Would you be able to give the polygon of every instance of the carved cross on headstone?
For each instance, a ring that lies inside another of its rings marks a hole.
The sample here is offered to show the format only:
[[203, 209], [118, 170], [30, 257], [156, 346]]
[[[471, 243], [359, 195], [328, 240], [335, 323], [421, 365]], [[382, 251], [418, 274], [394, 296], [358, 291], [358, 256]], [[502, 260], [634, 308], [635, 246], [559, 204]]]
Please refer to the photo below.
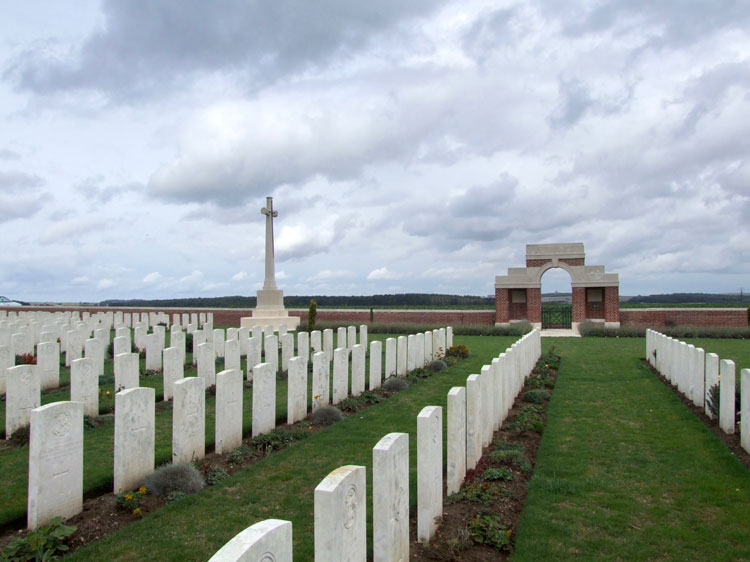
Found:
[[266, 216], [266, 237], [265, 260], [265, 277], [263, 290], [276, 290], [277, 288], [275, 280], [274, 261], [273, 219], [278, 216], [278, 212], [273, 209], [272, 201], [272, 197], [266, 197], [266, 207], [262, 208], [261, 213]]

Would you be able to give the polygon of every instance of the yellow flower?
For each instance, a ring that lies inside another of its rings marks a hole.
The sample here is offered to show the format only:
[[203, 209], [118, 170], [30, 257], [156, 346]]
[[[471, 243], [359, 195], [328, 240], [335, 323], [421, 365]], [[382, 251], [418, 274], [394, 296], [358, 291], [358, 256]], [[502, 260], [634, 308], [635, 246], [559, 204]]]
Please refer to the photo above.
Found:
[[145, 495], [147, 493], [147, 489], [144, 487], [140, 487], [138, 490], [138, 491], [141, 495]]
[[316, 394], [316, 395], [313, 396], [314, 399], [319, 399], [320, 396]]
[[125, 500], [130, 501], [134, 500], [133, 499], [133, 495], [130, 493], [129, 493], [125, 495]]
[[133, 515], [138, 518], [144, 517], [143, 516], [142, 510], [140, 507], [133, 509]]
[[110, 396], [110, 391], [107, 391], [106, 394], [106, 396]]

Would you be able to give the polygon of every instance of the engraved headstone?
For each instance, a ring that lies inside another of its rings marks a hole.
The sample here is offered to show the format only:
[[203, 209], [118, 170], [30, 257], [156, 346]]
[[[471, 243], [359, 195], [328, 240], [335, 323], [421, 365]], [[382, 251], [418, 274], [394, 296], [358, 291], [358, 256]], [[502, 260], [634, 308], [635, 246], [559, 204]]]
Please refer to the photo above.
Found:
[[334, 350], [333, 367], [333, 375], [332, 404], [337, 404], [348, 397], [349, 374], [348, 349], [339, 347]]
[[275, 427], [276, 381], [276, 373], [273, 369], [273, 366], [267, 363], [261, 363], [255, 367], [254, 372], [252, 402], [252, 437], [271, 432]]
[[733, 434], [735, 431], [735, 363], [731, 360], [720, 360], [720, 393], [719, 424], [721, 429], [728, 434]]
[[216, 373], [215, 358], [212, 342], [206, 342], [198, 345], [197, 362], [197, 376], [204, 380], [205, 386], [207, 388], [215, 385], [215, 375]]
[[236, 370], [241, 371], [241, 357], [239, 340], [235, 339], [229, 339], [224, 342], [224, 364], [225, 370]]
[[171, 399], [173, 395], [173, 383], [184, 378], [184, 364], [182, 360], [180, 350], [174, 347], [169, 347], [164, 350], [163, 355], [163, 400], [167, 401]]
[[325, 352], [318, 352], [313, 355], [312, 392], [312, 410], [313, 412], [319, 408], [330, 404], [330, 382], [330, 365]]
[[134, 489], [142, 483], [144, 478], [154, 470], [155, 424], [155, 392], [153, 388], [142, 387], [123, 390], [115, 395], [114, 459], [114, 490], [116, 494]]
[[288, 379], [287, 424], [292, 424], [305, 418], [307, 414], [307, 361], [301, 357], [294, 357], [289, 360]]
[[443, 503], [442, 462], [442, 408], [438, 406], [425, 406], [417, 417], [417, 533], [419, 542], [427, 543], [432, 539], [437, 528], [437, 520], [442, 514]]
[[397, 342], [397, 360], [396, 371], [398, 376], [405, 376], [407, 371], [407, 341], [408, 341], [406, 336], [399, 336]]
[[292, 522], [274, 519], [266, 519], [247, 528], [229, 541], [208, 560], [212, 562], [293, 562]]
[[482, 403], [481, 398], [481, 391], [479, 375], [474, 374], [467, 377], [466, 384], [466, 460], [467, 470], [473, 470], [477, 464], [482, 455], [482, 444], [481, 407]]
[[370, 343], [369, 381], [369, 389], [372, 390], [380, 387], [382, 383], [382, 342], [377, 340]]
[[175, 382], [173, 386], [174, 393], [173, 404], [172, 455], [172, 463], [188, 463], [203, 458], [205, 454], [205, 390], [204, 379], [197, 377], [187, 377]]
[[215, 410], [216, 414], [215, 431], [215, 453], [220, 454], [226, 453], [242, 444], [243, 398], [243, 378], [241, 370], [235, 369], [222, 371], [216, 375], [216, 405]]
[[386, 379], [392, 376], [396, 375], [396, 338], [387, 338], [386, 341], [385, 362], [384, 377]]
[[247, 381], [253, 381], [253, 371], [254, 367], [262, 362], [261, 355], [261, 338], [253, 336], [249, 339], [247, 361]]
[[348, 465], [335, 469], [319, 483], [314, 492], [314, 540], [315, 560], [330, 562], [365, 562], [367, 553], [366, 534], [366, 467]]
[[333, 329], [325, 329], [323, 332], [323, 350], [326, 355], [326, 361], [331, 362], [333, 358], [333, 348], [334, 350], [333, 341]]
[[409, 435], [405, 433], [389, 433], [380, 440], [373, 449], [373, 562], [409, 561]]
[[125, 389], [139, 387], [139, 364], [140, 359], [138, 353], [125, 353], [114, 356], [115, 393]]
[[29, 445], [29, 451], [27, 521], [28, 527], [33, 530], [50, 522], [52, 518], [58, 516], [69, 518], [81, 512], [83, 503], [83, 405], [77, 402], [56, 402], [32, 409]]
[[[38, 344], [37, 349], [37, 369], [39, 374], [41, 389], [44, 390], [59, 387], [60, 369], [59, 344], [55, 340]], [[0, 365], [1, 370], [3, 365]]]
[[452, 387], [449, 392], [447, 398], [447, 471], [446, 494], [450, 495], [459, 491], [466, 473], [466, 389], [462, 387]]
[[363, 393], [365, 389], [365, 353], [366, 349], [363, 344], [355, 344], [351, 350], [352, 357], [351, 370], [351, 394], [355, 397]]
[[6, 385], [5, 426], [7, 439], [17, 430], [29, 425], [31, 417], [31, 411], [40, 406], [41, 394], [40, 382], [36, 367], [32, 365], [20, 365], [7, 368], [6, 373]]

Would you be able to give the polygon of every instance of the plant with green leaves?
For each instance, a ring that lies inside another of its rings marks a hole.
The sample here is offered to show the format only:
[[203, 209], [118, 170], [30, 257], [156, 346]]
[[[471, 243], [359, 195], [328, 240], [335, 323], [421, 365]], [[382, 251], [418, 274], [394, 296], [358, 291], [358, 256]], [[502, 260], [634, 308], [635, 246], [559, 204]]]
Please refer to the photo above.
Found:
[[512, 531], [503, 522], [502, 518], [499, 514], [488, 512], [484, 512], [477, 515], [469, 524], [468, 529], [472, 539], [474, 542], [487, 545], [499, 551], [510, 551]]
[[62, 517], [55, 517], [49, 523], [22, 537], [14, 537], [0, 553], [1, 558], [3, 562], [24, 562], [28, 560], [53, 560], [57, 554], [67, 551], [69, 547], [65, 544], [67, 539], [77, 530], [76, 526], [65, 524]]
[[309, 304], [308, 315], [308, 322], [307, 329], [311, 332], [315, 330], [316, 319], [317, 311], [317, 304], [315, 300], [316, 299], [312, 299]]

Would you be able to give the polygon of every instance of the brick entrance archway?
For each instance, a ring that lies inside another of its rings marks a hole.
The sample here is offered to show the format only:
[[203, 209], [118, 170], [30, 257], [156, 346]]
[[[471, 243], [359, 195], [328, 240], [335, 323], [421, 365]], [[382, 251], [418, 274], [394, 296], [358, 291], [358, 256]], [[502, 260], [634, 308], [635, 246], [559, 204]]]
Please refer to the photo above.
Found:
[[508, 274], [504, 276], [497, 276], [495, 284], [496, 316], [496, 325], [506, 325], [526, 319], [533, 325], [541, 328], [542, 316], [541, 279], [545, 272], [552, 268], [561, 268], [569, 272], [572, 282], [572, 326], [575, 331], [579, 323], [585, 320], [604, 323], [608, 327], [619, 327], [619, 279], [617, 274], [605, 273], [605, 266], [586, 266], [584, 247], [582, 243], [568, 244], [538, 244], [526, 246], [526, 268], [508, 268]]

